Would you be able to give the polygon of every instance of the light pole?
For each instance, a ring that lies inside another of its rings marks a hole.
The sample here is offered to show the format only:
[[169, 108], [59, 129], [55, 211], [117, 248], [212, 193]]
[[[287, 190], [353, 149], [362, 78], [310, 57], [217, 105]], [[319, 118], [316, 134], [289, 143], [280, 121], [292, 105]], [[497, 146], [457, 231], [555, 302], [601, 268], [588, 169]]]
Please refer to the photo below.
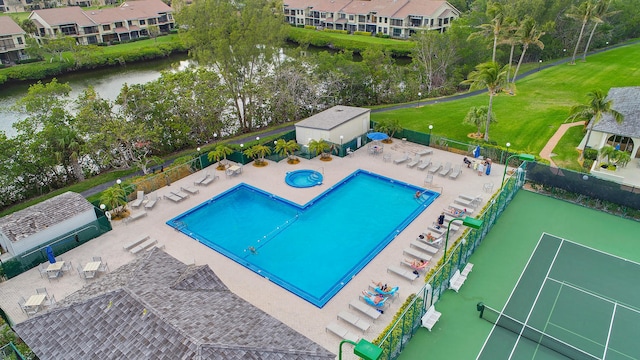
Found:
[[455, 221], [463, 220], [463, 225], [474, 229], [478, 229], [483, 225], [483, 220], [479, 219], [472, 218], [472, 217], [467, 216], [463, 218], [461, 217], [452, 219], [449, 223], [447, 227], [447, 231], [445, 240], [445, 244], [443, 254], [443, 263], [446, 263], [447, 250], [450, 228], [451, 224]]
[[418, 92], [418, 98], [419, 96], [418, 103], [418, 107], [420, 107], [421, 95], [422, 95], [421, 92]]
[[340, 135], [340, 156], [343, 156], [343, 142], [344, 136], [342, 135]]
[[605, 45], [606, 43], [605, 49], [608, 48], [609, 42], [610, 41], [606, 41]]
[[244, 156], [243, 149], [244, 145], [242, 142], [240, 145], [241, 150], [240, 151], [242, 160], [240, 161], [242, 161], [242, 165], [244, 165]]
[[505, 163], [505, 167], [501, 184], [500, 190], [502, 190], [506, 173], [508, 167], [508, 163], [511, 158], [517, 157], [522, 161], [535, 161], [535, 156], [530, 154], [522, 153], [524, 154], [514, 154], [510, 156], [508, 156]]
[[540, 71], [541, 65], [543, 61], [541, 58], [539, 61], [539, 64], [538, 71]]
[[216, 133], [213, 134], [214, 138], [214, 146], [217, 140], [218, 134]]
[[563, 51], [563, 57], [566, 57], [566, 48], [564, 48]]
[[200, 155], [201, 148], [199, 147], [197, 147], [197, 156], [199, 161], [200, 167], [201, 170], [203, 167], [202, 163], [201, 154]]
[[364, 339], [360, 339], [357, 343], [353, 341], [349, 340], [341, 340], [339, 347], [339, 360], [343, 359], [342, 358], [342, 346], [345, 342], [351, 344], [355, 346], [354, 350], [354, 354], [365, 360], [378, 360], [381, 356], [383, 352], [381, 348], [370, 342]]

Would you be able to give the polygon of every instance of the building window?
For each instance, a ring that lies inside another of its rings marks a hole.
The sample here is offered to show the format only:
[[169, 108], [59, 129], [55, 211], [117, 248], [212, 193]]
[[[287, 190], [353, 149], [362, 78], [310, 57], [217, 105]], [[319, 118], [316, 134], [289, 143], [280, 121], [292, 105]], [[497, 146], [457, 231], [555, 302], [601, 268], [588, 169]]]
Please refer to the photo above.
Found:
[[103, 25], [103, 30], [106, 31], [110, 31], [111, 29], [110, 25]]
[[354, 15], [349, 15], [349, 21], [353, 21], [354, 19]]
[[132, 26], [133, 24], [131, 20], [129, 20], [127, 21], [128, 25], [128, 26]]
[[123, 27], [123, 22], [116, 22], [115, 25], [116, 28], [121, 27]]
[[145, 25], [146, 24], [145, 20], [139, 20], [139, 24], [141, 25]]
[[22, 45], [23, 43], [23, 41], [22, 37], [17, 37], [17, 40], [18, 44]]

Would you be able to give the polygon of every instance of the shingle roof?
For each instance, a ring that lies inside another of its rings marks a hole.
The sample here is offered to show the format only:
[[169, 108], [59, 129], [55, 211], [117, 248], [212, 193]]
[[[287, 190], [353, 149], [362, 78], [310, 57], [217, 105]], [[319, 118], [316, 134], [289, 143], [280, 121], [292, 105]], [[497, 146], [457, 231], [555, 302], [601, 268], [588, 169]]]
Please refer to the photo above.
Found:
[[593, 130], [616, 135], [620, 135], [630, 137], [640, 138], [640, 87], [624, 87], [620, 88], [611, 88], [608, 93], [607, 99], [612, 100], [612, 108], [623, 115], [624, 119], [621, 123], [617, 123], [610, 114], [605, 114], [599, 122], [593, 126]]
[[42, 9], [40, 10], [34, 10], [33, 13], [38, 15], [48, 24], [52, 26], [56, 26], [70, 24], [77, 24], [82, 27], [92, 26], [96, 25], [93, 21], [86, 16], [84, 11], [80, 7], [70, 6], [71, 7]]
[[107, 8], [98, 10], [86, 11], [87, 16], [95, 22], [99, 24], [108, 24], [119, 21], [128, 20], [133, 20], [153, 18], [157, 18], [160, 13], [172, 13], [173, 9], [160, 0], [139, 0], [126, 2], [116, 8]]
[[8, 35], [21, 34], [25, 34], [25, 32], [11, 17], [7, 16], [0, 16], [0, 35]]
[[78, 193], [71, 192], [67, 192], [25, 209], [0, 218], [0, 231], [10, 240], [15, 242], [39, 232], [53, 225], [60, 223], [77, 215], [93, 209], [93, 205]]
[[297, 127], [309, 128], [323, 130], [330, 130], [360, 115], [370, 112], [370, 109], [338, 105], [310, 117], [295, 124]]
[[73, 359], [88, 358], [111, 359], [199, 359], [311, 360], [334, 359], [335, 355], [231, 292], [208, 266], [189, 267], [159, 249], [154, 249], [131, 263], [123, 266], [66, 298], [55, 308], [16, 325], [15, 329], [20, 336], [41, 359]]

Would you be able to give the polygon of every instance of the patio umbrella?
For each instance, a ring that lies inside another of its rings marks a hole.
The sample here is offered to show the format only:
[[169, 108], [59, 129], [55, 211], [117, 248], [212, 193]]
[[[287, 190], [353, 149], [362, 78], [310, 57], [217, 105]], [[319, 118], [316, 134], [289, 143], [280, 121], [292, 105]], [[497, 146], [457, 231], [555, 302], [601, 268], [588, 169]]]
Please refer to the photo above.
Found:
[[473, 154], [474, 158], [478, 158], [480, 155], [480, 147], [481, 146], [477, 145], [473, 152]]
[[390, 137], [386, 134], [381, 132], [374, 132], [367, 134], [367, 136], [370, 140], [378, 141], [387, 139]]
[[51, 246], [48, 246], [45, 248], [48, 259], [51, 264], [55, 263], [56, 261], [55, 256], [53, 250]]

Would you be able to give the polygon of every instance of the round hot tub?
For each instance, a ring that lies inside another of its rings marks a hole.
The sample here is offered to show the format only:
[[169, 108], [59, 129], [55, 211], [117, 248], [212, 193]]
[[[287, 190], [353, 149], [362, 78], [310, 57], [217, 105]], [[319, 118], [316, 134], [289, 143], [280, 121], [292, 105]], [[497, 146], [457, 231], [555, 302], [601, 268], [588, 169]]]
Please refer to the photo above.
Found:
[[323, 184], [322, 183], [323, 179], [323, 175], [316, 171], [312, 170], [295, 170], [297, 171], [287, 172], [285, 179], [286, 183], [290, 186], [298, 188], [305, 188]]

